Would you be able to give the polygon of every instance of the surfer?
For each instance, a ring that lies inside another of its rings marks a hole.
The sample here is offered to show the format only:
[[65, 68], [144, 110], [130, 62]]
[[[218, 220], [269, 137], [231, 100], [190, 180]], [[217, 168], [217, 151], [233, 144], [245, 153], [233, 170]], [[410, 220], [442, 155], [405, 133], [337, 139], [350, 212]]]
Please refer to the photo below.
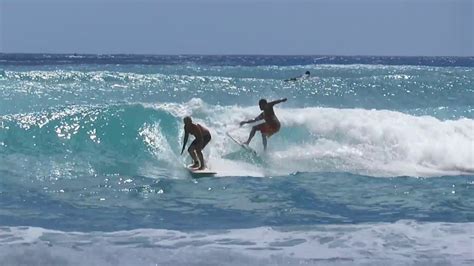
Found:
[[205, 146], [209, 143], [211, 139], [211, 135], [208, 129], [199, 124], [193, 124], [191, 117], [187, 116], [183, 118], [184, 126], [184, 140], [182, 149], [181, 154], [182, 154], [184, 150], [188, 140], [189, 134], [193, 135], [195, 138], [194, 140], [188, 148], [188, 152], [193, 160], [193, 165], [189, 168], [196, 168], [199, 170], [205, 169], [205, 163], [202, 152]]
[[259, 107], [263, 112], [258, 116], [254, 119], [249, 120], [240, 122], [240, 126], [241, 126], [247, 123], [251, 123], [262, 120], [266, 122], [253, 126], [248, 138], [248, 139], [244, 144], [248, 145], [254, 136], [256, 131], [260, 131], [262, 136], [262, 140], [265, 151], [267, 147], [267, 138], [279, 131], [280, 127], [280, 123], [274, 112], [273, 107], [275, 105], [288, 100], [285, 97], [284, 99], [276, 100], [268, 103], [266, 99], [261, 99], [259, 102]]
[[290, 81], [296, 81], [302, 79], [306, 79], [310, 78], [311, 73], [309, 72], [311, 71], [306, 71], [304, 75], [297, 77], [295, 77], [288, 79], [283, 80], [287, 82]]

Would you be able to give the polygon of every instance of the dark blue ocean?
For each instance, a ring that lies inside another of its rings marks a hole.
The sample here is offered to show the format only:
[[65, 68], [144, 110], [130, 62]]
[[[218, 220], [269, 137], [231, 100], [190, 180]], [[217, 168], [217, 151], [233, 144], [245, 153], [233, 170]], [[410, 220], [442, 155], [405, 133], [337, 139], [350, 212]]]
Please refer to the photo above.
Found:
[[[216, 56], [205, 56], [0, 54], [0, 265], [438, 265], [474, 265], [474, 58], [466, 57]], [[188, 115], [211, 130], [212, 140], [203, 152], [210, 168], [217, 176], [193, 179], [183, 166], [191, 159], [180, 154], [183, 137], [182, 118]], [[289, 100], [274, 107], [283, 128], [269, 139], [267, 152], [263, 151], [259, 133], [249, 145], [257, 151], [255, 155], [238, 146], [226, 136], [227, 131], [241, 141], [247, 138], [250, 126], [239, 127], [239, 122], [259, 115], [258, 102], [259, 98], [278, 99], [285, 97]], [[308, 70], [312, 76], [288, 82], [283, 80], [301, 75]]]

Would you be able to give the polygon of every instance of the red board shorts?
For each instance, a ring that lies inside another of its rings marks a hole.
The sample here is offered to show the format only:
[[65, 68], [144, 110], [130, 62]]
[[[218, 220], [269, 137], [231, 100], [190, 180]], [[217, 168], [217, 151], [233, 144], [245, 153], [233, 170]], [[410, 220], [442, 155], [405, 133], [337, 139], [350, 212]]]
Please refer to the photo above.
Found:
[[280, 125], [279, 124], [275, 124], [263, 123], [259, 125], [256, 128], [260, 130], [262, 134], [268, 137], [269, 137], [275, 133], [279, 131], [280, 127]]

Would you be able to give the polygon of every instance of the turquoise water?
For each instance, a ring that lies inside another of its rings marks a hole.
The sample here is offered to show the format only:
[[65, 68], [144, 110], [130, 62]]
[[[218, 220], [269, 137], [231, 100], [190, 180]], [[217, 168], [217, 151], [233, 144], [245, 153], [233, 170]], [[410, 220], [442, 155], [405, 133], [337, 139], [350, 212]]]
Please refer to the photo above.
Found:
[[[28, 264], [49, 265], [163, 265], [239, 265], [248, 264], [279, 265], [426, 264], [468, 264], [473, 263], [474, 181], [474, 69], [470, 58], [392, 58], [312, 57], [134, 56], [0, 55], [0, 246], [0, 257], [10, 265]], [[287, 97], [288, 101], [277, 106], [276, 113], [282, 124], [282, 130], [269, 140], [269, 151], [264, 154], [258, 134], [251, 144], [259, 155], [248, 154], [226, 136], [227, 131], [243, 141], [251, 128], [238, 126], [238, 122], [258, 115], [258, 99], [270, 99]], [[216, 177], [192, 179], [182, 166], [189, 158], [179, 155], [183, 136], [182, 117], [188, 115], [210, 129], [213, 139], [204, 152], [210, 168], [218, 173]], [[286, 78], [300, 75], [311, 70], [312, 78], [284, 83]]]

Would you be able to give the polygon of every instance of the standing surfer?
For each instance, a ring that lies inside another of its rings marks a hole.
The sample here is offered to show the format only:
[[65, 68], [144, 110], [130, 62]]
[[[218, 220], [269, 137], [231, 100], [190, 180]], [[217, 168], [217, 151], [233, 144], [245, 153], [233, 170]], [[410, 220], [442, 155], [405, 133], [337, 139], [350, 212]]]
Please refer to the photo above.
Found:
[[195, 138], [194, 140], [188, 148], [188, 152], [193, 160], [193, 165], [189, 168], [197, 168], [198, 170], [202, 170], [206, 168], [205, 163], [202, 152], [205, 146], [209, 143], [211, 139], [211, 135], [208, 129], [199, 124], [193, 124], [191, 117], [187, 116], [183, 118], [184, 126], [184, 138], [183, 145], [181, 153], [182, 154], [184, 150], [188, 140], [189, 134], [193, 135]]
[[262, 140], [265, 151], [267, 147], [267, 138], [279, 131], [280, 127], [280, 123], [274, 112], [273, 107], [275, 105], [288, 100], [285, 98], [275, 101], [269, 102], [265, 99], [261, 99], [259, 102], [259, 107], [263, 112], [258, 116], [254, 119], [249, 120], [240, 122], [240, 126], [241, 126], [247, 123], [251, 123], [256, 122], [261, 120], [265, 120], [265, 122], [257, 125], [253, 126], [248, 138], [248, 139], [244, 144], [248, 145], [254, 136], [256, 131], [260, 131], [262, 136]]

